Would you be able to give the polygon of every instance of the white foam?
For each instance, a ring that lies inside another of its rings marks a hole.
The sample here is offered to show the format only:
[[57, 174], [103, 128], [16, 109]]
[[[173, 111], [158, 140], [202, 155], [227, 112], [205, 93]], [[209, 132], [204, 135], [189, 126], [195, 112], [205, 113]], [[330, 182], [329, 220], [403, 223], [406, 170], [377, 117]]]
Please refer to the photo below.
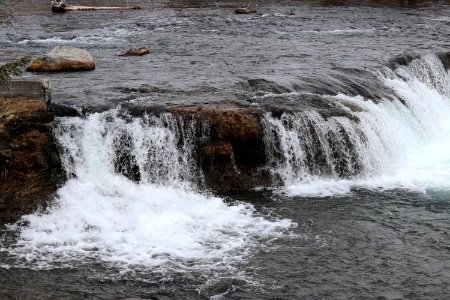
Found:
[[376, 28], [369, 28], [365, 29], [361, 28], [347, 28], [349, 29], [344, 29], [324, 30], [310, 30], [300, 31], [300, 33], [319, 34], [324, 35], [328, 34], [335, 35], [342, 35], [355, 34], [372, 33], [376, 32]]
[[431, 20], [437, 21], [448, 22], [450, 21], [450, 17], [448, 16], [439, 16], [441, 17], [432, 18]]
[[[382, 80], [395, 91], [399, 98], [392, 100], [387, 99], [378, 104], [361, 98], [342, 95], [335, 96], [333, 100], [346, 106], [359, 108], [353, 114], [359, 118], [359, 123], [351, 122], [341, 117], [334, 117], [326, 120], [312, 113], [290, 117], [296, 120], [287, 120], [288, 127], [280, 120], [268, 117], [266, 125], [276, 132], [284, 158], [274, 155], [272, 164], [278, 166], [275, 170], [283, 179], [287, 186], [278, 192], [291, 196], [323, 197], [349, 195], [354, 188], [364, 188], [382, 190], [398, 188], [425, 192], [429, 189], [449, 190], [450, 185], [450, 82], [448, 74], [436, 56], [428, 55], [412, 62], [406, 67], [400, 67], [395, 72], [406, 80], [396, 78]], [[341, 179], [333, 170], [333, 157], [327, 152], [330, 147], [325, 140], [320, 142], [325, 152], [332, 172], [331, 176], [320, 176], [311, 173], [306, 164], [307, 141], [303, 137], [302, 129], [308, 127], [301, 123], [297, 126], [298, 119], [308, 119], [324, 137], [329, 131], [336, 131], [337, 124], [349, 136], [352, 144], [357, 150], [357, 160], [362, 168], [359, 174], [348, 179]], [[364, 138], [360, 138], [362, 131]], [[404, 100], [404, 105], [399, 99]]]
[[318, 179], [312, 178], [314, 179], [302, 182], [293, 183], [276, 192], [291, 197], [295, 196], [312, 197], [336, 197], [345, 196], [351, 194], [351, 188], [353, 187], [349, 184], [345, 184], [345, 182], [338, 180], [329, 179], [329, 180], [317, 178]]
[[93, 258], [125, 267], [132, 265], [153, 266], [169, 262], [182, 264], [187, 260], [198, 260], [206, 264], [210, 262], [218, 263], [237, 260], [248, 254], [247, 251], [254, 246], [258, 239], [277, 235], [277, 231], [290, 226], [289, 221], [271, 222], [255, 215], [253, 207], [243, 204], [227, 206], [221, 199], [175, 188], [133, 183], [120, 176], [111, 176], [97, 183], [75, 179], [70, 180], [64, 187], [59, 190], [56, 205], [47, 213], [41, 215], [35, 214], [27, 216], [23, 219], [30, 224], [21, 229], [20, 239], [12, 252], [36, 265], [45, 266], [49, 264], [64, 263], [71, 259]]
[[[126, 270], [130, 268], [150, 268], [167, 264], [180, 269], [191, 267], [213, 269], [241, 259], [250, 253], [251, 249], [264, 240], [280, 235], [293, 224], [288, 220], [269, 220], [257, 214], [254, 208], [247, 204], [226, 205], [222, 199], [194, 192], [182, 172], [186, 161], [190, 156], [189, 151], [180, 152], [180, 142], [176, 128], [178, 120], [170, 115], [125, 121], [115, 112], [92, 115], [85, 120], [78, 118], [63, 119], [62, 124], [55, 134], [65, 150], [61, 157], [70, 180], [58, 191], [53, 206], [43, 213], [36, 213], [23, 217], [22, 222], [9, 228], [20, 233], [17, 243], [7, 250], [31, 267], [44, 268], [73, 265], [77, 261], [93, 259], [117, 266]], [[139, 184], [115, 172], [114, 160], [119, 139], [125, 132], [129, 138], [125, 150], [137, 156], [136, 162], [143, 173]], [[184, 124], [182, 149], [187, 148], [190, 142], [189, 124]]]
[[23, 45], [31, 43], [44, 44], [88, 44], [111, 43], [116, 43], [122, 41], [124, 42], [126, 37], [132, 34], [136, 34], [136, 31], [130, 31], [122, 29], [111, 31], [106, 30], [97, 34], [87, 34], [81, 33], [79, 34], [76, 32], [73, 37], [54, 37], [35, 39], [25, 39], [18, 42], [19, 45]]

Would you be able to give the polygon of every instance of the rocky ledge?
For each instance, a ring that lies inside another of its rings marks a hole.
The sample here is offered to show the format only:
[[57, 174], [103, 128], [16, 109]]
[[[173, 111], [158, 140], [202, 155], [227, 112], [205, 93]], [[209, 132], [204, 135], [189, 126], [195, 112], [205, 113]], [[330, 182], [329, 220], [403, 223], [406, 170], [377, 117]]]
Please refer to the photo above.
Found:
[[[201, 184], [207, 189], [223, 195], [250, 190], [261, 187], [273, 187], [282, 184], [281, 178], [271, 171], [266, 154], [265, 138], [264, 117], [267, 113], [276, 117], [286, 113], [295, 113], [296, 109], [303, 110], [296, 100], [296, 106], [283, 102], [272, 100], [270, 104], [260, 105], [255, 105], [241, 101], [228, 101], [208, 103], [182, 104], [164, 104], [160, 103], [152, 105], [123, 105], [127, 115], [134, 117], [141, 117], [147, 115], [158, 115], [170, 113], [180, 120], [177, 131], [184, 132], [183, 126], [191, 126], [195, 124], [194, 156], [196, 168], [201, 174]], [[306, 95], [301, 99], [311, 107], [316, 106], [316, 110], [325, 118], [336, 116], [344, 116], [348, 118], [355, 118], [348, 111], [334, 107], [329, 103]], [[116, 170], [131, 179], [138, 182], [141, 178], [139, 169], [134, 163], [137, 160], [128, 153], [117, 153]], [[207, 134], [203, 129], [207, 127]]]
[[266, 160], [263, 127], [261, 123], [262, 110], [230, 103], [218, 105], [175, 106], [168, 110], [174, 114], [181, 115], [183, 119], [194, 118], [198, 124], [208, 124], [209, 132], [207, 139], [197, 139], [197, 162], [202, 171], [204, 183], [207, 188], [221, 194], [226, 194], [251, 189], [262, 186], [271, 186], [275, 184], [274, 180], [266, 167]]
[[[195, 169], [201, 172], [199, 185], [206, 189], [221, 194], [228, 194], [236, 192], [247, 191], [259, 186], [272, 186], [274, 182], [266, 167], [263, 127], [261, 121], [264, 110], [244, 105], [239, 102], [229, 102], [218, 103], [174, 104], [136, 105], [125, 105], [126, 116], [139, 117], [147, 115], [159, 115], [169, 113], [179, 120], [176, 131], [183, 132], [186, 126], [195, 125], [194, 151]], [[139, 168], [135, 163], [135, 158], [128, 153], [117, 153], [116, 171], [139, 183], [141, 175]]]
[[54, 119], [53, 113], [49, 112], [45, 99], [37, 100], [24, 97], [0, 97], [0, 222], [16, 221], [21, 215], [30, 213], [39, 207], [44, 207], [48, 198], [55, 192], [62, 175], [58, 151], [52, 133], [51, 123]]
[[[194, 158], [195, 169], [201, 173], [199, 184], [206, 189], [222, 195], [251, 190], [257, 187], [272, 187], [281, 184], [281, 179], [271, 172], [266, 155], [264, 120], [266, 113], [276, 117], [285, 113], [295, 113], [296, 109], [303, 110], [297, 99], [292, 100], [296, 105], [273, 98], [269, 103], [257, 105], [242, 101], [229, 101], [206, 103], [177, 104], [173, 103], [135, 104], [123, 104], [125, 118], [170, 113], [179, 120], [178, 129], [182, 132], [182, 126], [195, 123]], [[0, 97], [0, 222], [12, 221], [45, 205], [64, 178], [58, 151], [52, 133], [52, 123], [55, 115], [78, 116], [78, 111], [73, 112], [50, 104], [44, 100], [34, 100], [27, 97], [17, 96], [13, 98]], [[332, 116], [340, 116], [353, 117], [346, 111], [332, 106], [332, 103], [310, 96], [300, 95], [302, 102], [309, 107], [313, 107], [325, 118]], [[116, 171], [139, 183], [141, 174], [131, 153], [118, 153], [115, 163]]]

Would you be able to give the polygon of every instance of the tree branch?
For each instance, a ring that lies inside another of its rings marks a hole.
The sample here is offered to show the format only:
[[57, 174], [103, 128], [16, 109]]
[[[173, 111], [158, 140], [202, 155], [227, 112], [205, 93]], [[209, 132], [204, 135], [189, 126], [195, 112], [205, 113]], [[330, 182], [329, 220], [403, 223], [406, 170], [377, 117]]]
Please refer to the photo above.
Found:
[[20, 1], [21, 0], [0, 0], [0, 26], [3, 27], [10, 26], [15, 19], [14, 18], [14, 10], [16, 6]]
[[20, 75], [23, 71], [23, 68], [31, 61], [31, 57], [30, 56], [26, 56], [20, 59], [0, 66], [0, 84], [4, 84], [10, 80], [12, 76], [16, 76]]

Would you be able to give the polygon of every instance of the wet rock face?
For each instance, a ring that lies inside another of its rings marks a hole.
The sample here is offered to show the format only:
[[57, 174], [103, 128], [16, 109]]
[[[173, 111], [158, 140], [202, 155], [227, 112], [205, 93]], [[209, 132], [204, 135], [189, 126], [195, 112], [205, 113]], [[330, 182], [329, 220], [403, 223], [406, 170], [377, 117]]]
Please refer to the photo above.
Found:
[[[260, 120], [261, 115], [256, 111], [239, 108], [212, 108], [199, 109], [192, 115], [202, 124], [208, 124], [209, 128], [209, 139], [199, 145], [198, 158], [207, 187], [219, 193], [228, 193], [236, 191], [249, 190], [259, 186], [267, 186], [271, 184], [271, 180], [270, 176], [266, 176], [268, 173], [263, 174], [260, 170], [264, 168], [266, 163], [265, 153], [263, 139], [263, 129]], [[179, 108], [177, 113], [187, 113], [180, 110]]]
[[[281, 122], [286, 130], [296, 132], [305, 142], [304, 152], [307, 158], [305, 164], [293, 166], [297, 171], [304, 170], [311, 174], [327, 174], [344, 178], [349, 178], [359, 173], [362, 169], [351, 139], [344, 128], [337, 126], [335, 131], [322, 128], [314, 122], [321, 120], [326, 123], [329, 119], [344, 118], [356, 125], [360, 120], [348, 110], [335, 106], [324, 98], [299, 95], [293, 99], [294, 106], [287, 101], [281, 102], [274, 100], [267, 104], [255, 105], [238, 101], [226, 101], [218, 103], [176, 104], [165, 104], [160, 103], [146, 106], [130, 104], [124, 107], [128, 117], [141, 117], [147, 115], [159, 116], [168, 113], [180, 120], [175, 127], [180, 136], [188, 129], [196, 133], [193, 142], [195, 169], [199, 171], [199, 184], [208, 190], [221, 194], [228, 194], [251, 190], [258, 187], [275, 187], [283, 184], [283, 177], [273, 169], [284, 164], [286, 158], [281, 145], [283, 141], [278, 135], [277, 127], [268, 126], [267, 116]], [[140, 180], [140, 171], [132, 155], [126, 137], [124, 137], [117, 152], [116, 171], [137, 182]], [[312, 107], [315, 113], [313, 118], [307, 113]], [[329, 146], [329, 154], [322, 144], [326, 142]], [[359, 107], [353, 107], [354, 112]], [[193, 123], [195, 128], [191, 128]]]
[[62, 171], [58, 151], [52, 135], [50, 123], [54, 120], [53, 114], [47, 110], [47, 106], [44, 100], [32, 100], [25, 98], [0, 98], [0, 222], [14, 221], [24, 214], [30, 213], [40, 206], [45, 206], [47, 198], [57, 189], [58, 184], [62, 178]]
[[446, 70], [449, 70], [450, 68], [450, 52], [442, 52], [438, 54], [438, 57], [441, 59], [442, 63]]
[[27, 67], [27, 71], [32, 72], [54, 72], [77, 71], [89, 71], [95, 69], [95, 63], [90, 53], [85, 50], [70, 46], [61, 45], [54, 48], [48, 53], [43, 56], [36, 59]]
[[[206, 189], [222, 194], [229, 194], [234, 192], [251, 190], [256, 187], [265, 187], [274, 185], [273, 179], [267, 168], [262, 124], [261, 119], [265, 111], [258, 108], [237, 105], [233, 103], [222, 103], [217, 105], [205, 104], [164, 106], [158, 105], [150, 107], [127, 107], [127, 111], [133, 116], [138, 117], [146, 114], [151, 115], [157, 115], [165, 113], [170, 113], [185, 121], [177, 126], [193, 123], [188, 120], [194, 120], [196, 125], [196, 137], [194, 141], [194, 155], [197, 170], [201, 172], [202, 183]], [[133, 157], [128, 155], [126, 138], [121, 144], [122, 151], [116, 152], [118, 159], [116, 165], [116, 170], [134, 181], [139, 181], [139, 172], [133, 162]], [[178, 128], [180, 132], [184, 130]]]

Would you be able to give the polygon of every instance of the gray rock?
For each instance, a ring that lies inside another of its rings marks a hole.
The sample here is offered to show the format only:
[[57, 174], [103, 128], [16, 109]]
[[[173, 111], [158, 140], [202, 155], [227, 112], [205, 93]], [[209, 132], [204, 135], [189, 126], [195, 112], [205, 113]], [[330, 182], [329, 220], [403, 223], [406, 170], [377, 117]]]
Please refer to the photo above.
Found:
[[57, 60], [62, 59], [77, 61], [84, 61], [88, 62], [89, 61], [94, 62], [93, 59], [92, 55], [87, 51], [83, 49], [77, 48], [72, 46], [64, 45], [59, 45], [54, 48], [46, 55], [48, 58]]
[[64, 45], [60, 45], [51, 50], [51, 51], [43, 56], [36, 59], [27, 67], [27, 71], [34, 72], [50, 72], [73, 71], [86, 71], [95, 69], [95, 63], [93, 59], [91, 54], [86, 50], [70, 46]]

